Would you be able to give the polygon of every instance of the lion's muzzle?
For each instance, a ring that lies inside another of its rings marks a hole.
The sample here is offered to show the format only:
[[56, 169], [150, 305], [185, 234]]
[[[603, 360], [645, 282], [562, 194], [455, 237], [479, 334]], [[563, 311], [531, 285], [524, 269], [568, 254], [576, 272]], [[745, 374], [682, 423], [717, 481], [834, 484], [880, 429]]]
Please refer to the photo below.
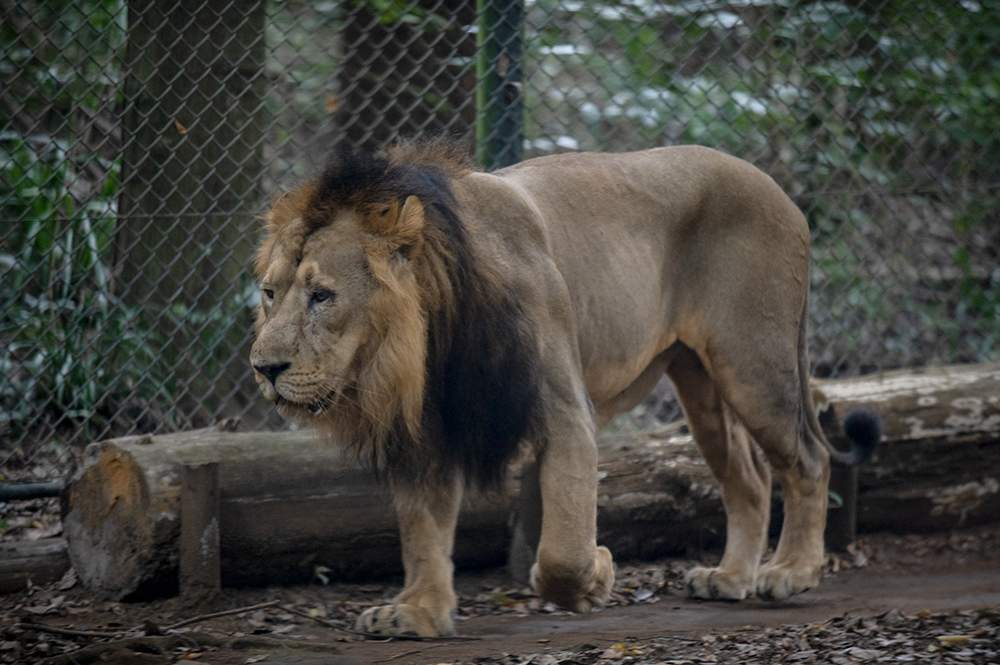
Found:
[[292, 365], [288, 362], [271, 363], [261, 362], [262, 363], [252, 365], [254, 370], [268, 379], [271, 384], [275, 385], [278, 377]]

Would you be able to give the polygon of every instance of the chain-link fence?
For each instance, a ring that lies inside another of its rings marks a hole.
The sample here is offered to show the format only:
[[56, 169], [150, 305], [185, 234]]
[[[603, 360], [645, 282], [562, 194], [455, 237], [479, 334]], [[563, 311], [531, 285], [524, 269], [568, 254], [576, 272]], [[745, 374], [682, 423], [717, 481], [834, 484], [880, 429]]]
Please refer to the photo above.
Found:
[[772, 175], [806, 212], [813, 230], [812, 364], [819, 375], [998, 358], [1000, 351], [1000, 161], [1000, 4], [990, 1], [607, 0], [312, 0], [0, 0], [0, 464], [28, 462], [40, 444], [77, 442], [120, 434], [206, 425], [223, 417], [242, 416], [254, 427], [269, 425], [270, 410], [257, 401], [246, 357], [257, 290], [247, 268], [268, 196], [319, 167], [338, 141], [377, 148], [400, 136], [446, 134], [461, 138], [485, 168], [556, 151], [632, 149], [697, 142], [746, 158]]

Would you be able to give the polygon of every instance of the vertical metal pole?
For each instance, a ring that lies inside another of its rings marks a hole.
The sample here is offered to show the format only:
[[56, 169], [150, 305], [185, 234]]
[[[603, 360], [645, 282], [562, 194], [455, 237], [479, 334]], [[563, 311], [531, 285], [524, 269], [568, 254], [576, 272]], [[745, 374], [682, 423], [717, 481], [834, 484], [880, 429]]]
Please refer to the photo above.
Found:
[[[830, 472], [829, 489], [841, 498], [843, 504], [828, 511], [825, 535], [825, 545], [830, 551], [842, 552], [846, 550], [847, 546], [855, 542], [857, 537], [857, 517], [858, 471], [856, 467], [846, 468], [833, 467]], [[842, 422], [842, 418], [838, 418], [837, 409], [830, 407], [821, 407], [818, 413], [821, 423], [827, 431], [838, 422]], [[848, 450], [851, 445], [845, 436], [831, 436], [831, 443], [840, 450]]]
[[520, 489], [513, 518], [507, 566], [509, 573], [515, 582], [526, 586], [531, 584], [530, 572], [535, 561], [541, 533], [542, 521], [542, 498], [538, 465], [533, 463], [525, 465], [521, 476]]
[[836, 492], [842, 499], [843, 505], [828, 512], [825, 536], [826, 545], [829, 550], [839, 552], [845, 551], [848, 545], [855, 543], [857, 536], [857, 511], [858, 471], [856, 467], [843, 469], [837, 468], [832, 469], [829, 486], [830, 490]]
[[491, 170], [516, 163], [523, 159], [523, 117], [522, 50], [521, 40], [524, 10], [523, 0], [477, 0], [479, 23], [477, 40], [479, 52], [477, 63], [478, 84], [477, 93], [477, 161], [483, 168]]

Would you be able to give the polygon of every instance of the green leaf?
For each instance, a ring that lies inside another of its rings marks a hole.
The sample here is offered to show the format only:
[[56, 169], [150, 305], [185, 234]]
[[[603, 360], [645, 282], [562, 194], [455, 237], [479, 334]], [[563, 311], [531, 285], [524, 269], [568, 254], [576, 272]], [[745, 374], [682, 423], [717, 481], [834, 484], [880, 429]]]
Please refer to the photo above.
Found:
[[330, 580], [327, 574], [331, 571], [328, 567], [320, 565], [315, 565], [313, 569], [313, 574], [314, 578], [318, 579], [322, 585], [329, 585]]

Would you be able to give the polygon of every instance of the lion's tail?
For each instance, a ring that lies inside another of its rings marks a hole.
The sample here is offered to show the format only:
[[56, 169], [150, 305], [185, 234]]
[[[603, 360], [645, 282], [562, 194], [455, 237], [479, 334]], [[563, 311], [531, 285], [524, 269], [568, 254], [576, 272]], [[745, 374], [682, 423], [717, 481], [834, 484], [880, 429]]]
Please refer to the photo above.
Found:
[[831, 445], [822, 430], [813, 404], [809, 382], [808, 335], [808, 293], [800, 322], [799, 351], [799, 371], [806, 429], [806, 442], [819, 440], [828, 452], [831, 463], [841, 466], [856, 466], [867, 460], [873, 452], [882, 435], [882, 421], [875, 413], [862, 409], [852, 409], [846, 416], [843, 423], [844, 433], [853, 444], [851, 449], [847, 451], [838, 450]]
[[852, 409], [846, 416], [843, 423], [844, 432], [853, 445], [852, 449], [846, 452], [836, 451], [837, 456], [833, 455], [835, 450], [828, 446], [831, 450], [831, 461], [847, 466], [855, 466], [867, 460], [873, 452], [882, 435], [882, 426], [880, 418], [874, 413], [861, 409]]

